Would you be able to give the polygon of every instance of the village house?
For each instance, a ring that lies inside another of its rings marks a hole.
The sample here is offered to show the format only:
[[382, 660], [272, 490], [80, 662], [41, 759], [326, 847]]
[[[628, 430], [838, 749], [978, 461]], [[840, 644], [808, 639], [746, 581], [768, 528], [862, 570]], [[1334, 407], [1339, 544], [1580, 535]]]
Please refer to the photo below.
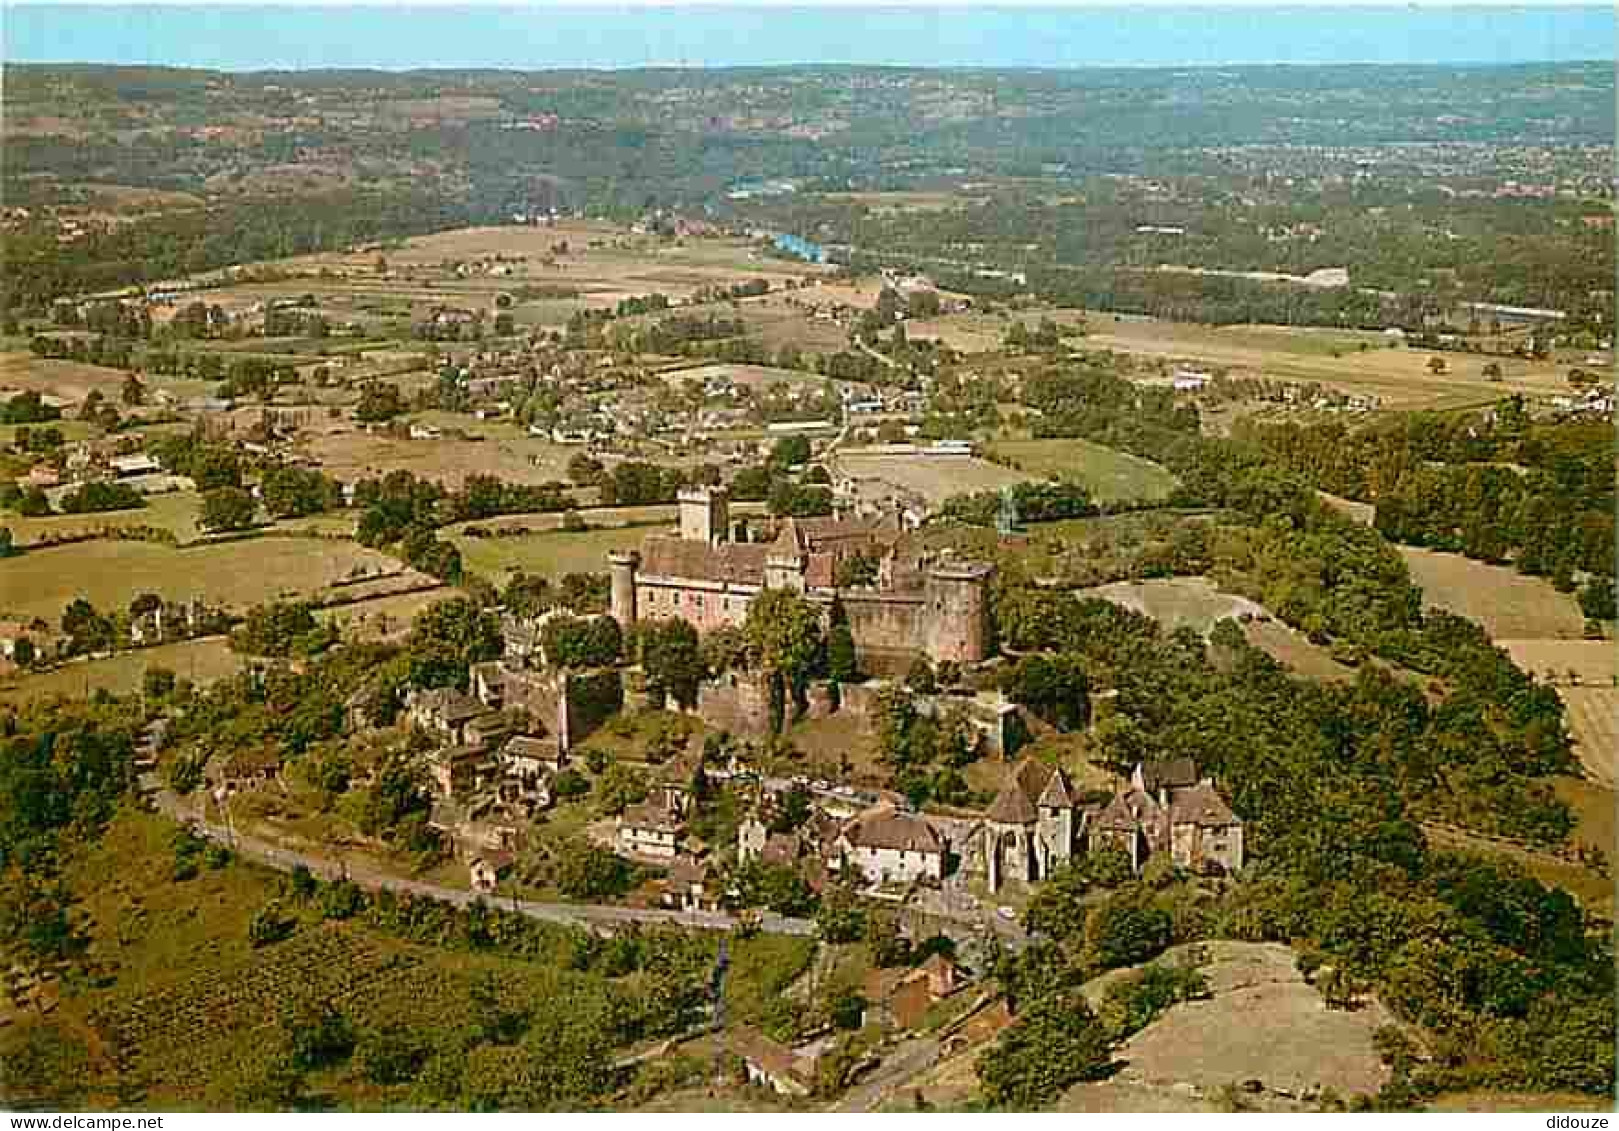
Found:
[[620, 850], [628, 855], [671, 860], [679, 854], [681, 840], [684, 833], [684, 822], [679, 815], [664, 805], [649, 802], [628, 807], [619, 817], [617, 827], [617, 843]]
[[871, 884], [908, 883], [919, 880], [940, 881], [944, 876], [946, 843], [922, 815], [897, 809], [885, 803], [855, 817], [841, 831], [835, 846], [840, 870], [852, 870]]
[[664, 884], [663, 903], [666, 907], [687, 912], [713, 912], [721, 910], [719, 896], [710, 886], [710, 869], [706, 862], [680, 857], [671, 862]]
[[221, 801], [237, 793], [255, 791], [278, 782], [283, 765], [282, 757], [272, 747], [239, 751], [227, 757], [217, 756], [208, 760], [204, 768], [204, 776], [215, 799]]
[[484, 894], [491, 894], [495, 892], [501, 879], [510, 872], [514, 861], [512, 853], [496, 850], [479, 853], [469, 861], [469, 882], [474, 891]]
[[863, 989], [868, 1006], [864, 1022], [883, 1024], [900, 1031], [912, 1031], [919, 1027], [934, 1004], [954, 994], [965, 982], [964, 975], [955, 962], [941, 954], [933, 953], [919, 966], [909, 969], [874, 969], [868, 972]]
[[812, 1066], [801, 1061], [787, 1048], [752, 1027], [740, 1027], [728, 1036], [728, 1047], [742, 1060], [748, 1081], [769, 1088], [778, 1094], [793, 1097], [805, 1097], [811, 1093]]

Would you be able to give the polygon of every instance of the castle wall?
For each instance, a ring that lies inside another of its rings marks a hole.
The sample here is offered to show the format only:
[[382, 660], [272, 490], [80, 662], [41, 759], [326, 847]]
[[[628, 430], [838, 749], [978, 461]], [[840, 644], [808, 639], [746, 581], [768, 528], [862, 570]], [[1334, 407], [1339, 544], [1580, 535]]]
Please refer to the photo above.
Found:
[[617, 669], [583, 672], [560, 669], [525, 669], [507, 672], [503, 700], [509, 706], [520, 706], [541, 723], [546, 733], [556, 736], [559, 751], [566, 753], [575, 744], [585, 739], [624, 705], [623, 677]]
[[896, 662], [908, 666], [910, 660], [923, 649], [927, 604], [919, 594], [851, 593], [839, 595], [862, 667], [874, 674], [894, 672]]
[[768, 682], [760, 673], [728, 672], [713, 680], [705, 681], [699, 685], [696, 712], [709, 727], [726, 730], [741, 737], [762, 738], [770, 734], [770, 700]]

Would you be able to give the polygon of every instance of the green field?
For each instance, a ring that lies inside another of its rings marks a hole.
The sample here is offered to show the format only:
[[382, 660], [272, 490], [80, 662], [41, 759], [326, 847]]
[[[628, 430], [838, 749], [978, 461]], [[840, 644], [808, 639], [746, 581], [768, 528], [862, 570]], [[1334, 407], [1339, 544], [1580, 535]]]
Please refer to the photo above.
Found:
[[507, 572], [516, 569], [530, 575], [555, 577], [574, 572], [605, 572], [605, 555], [614, 550], [638, 548], [650, 530], [644, 527], [622, 527], [573, 533], [547, 532], [508, 538], [474, 538], [458, 535], [450, 539], [461, 551], [466, 569], [498, 583], [503, 581]]
[[31, 517], [0, 515], [0, 525], [11, 529], [17, 543], [25, 546], [43, 539], [111, 528], [125, 528], [147, 526], [169, 530], [182, 542], [194, 540], [200, 534], [196, 523], [200, 496], [194, 492], [175, 492], [169, 494], [150, 496], [144, 508], [104, 513]]
[[990, 445], [986, 454], [992, 458], [1038, 477], [1054, 477], [1082, 484], [1099, 503], [1133, 500], [1157, 501], [1166, 498], [1176, 484], [1176, 477], [1158, 464], [1081, 439], [999, 440]]
[[17, 703], [54, 697], [83, 698], [95, 690], [103, 690], [119, 695], [137, 691], [148, 668], [167, 668], [181, 678], [202, 684], [236, 673], [240, 666], [240, 658], [230, 650], [223, 636], [124, 652], [114, 656], [67, 664], [54, 670], [12, 678], [0, 684], [0, 701]]
[[238, 608], [281, 596], [309, 595], [350, 576], [357, 567], [373, 572], [398, 568], [392, 559], [352, 543], [332, 540], [273, 537], [178, 549], [154, 543], [105, 540], [38, 549], [0, 563], [0, 613], [30, 619], [36, 615], [55, 622], [68, 602], [82, 596], [101, 609], [125, 606], [136, 596], [149, 591], [170, 600], [200, 598], [210, 603]]

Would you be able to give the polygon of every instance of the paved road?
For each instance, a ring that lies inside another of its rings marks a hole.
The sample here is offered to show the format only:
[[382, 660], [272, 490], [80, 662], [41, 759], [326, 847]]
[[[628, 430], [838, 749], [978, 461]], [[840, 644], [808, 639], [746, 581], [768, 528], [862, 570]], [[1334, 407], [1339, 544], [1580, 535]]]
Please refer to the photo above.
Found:
[[929, 1037], [920, 1037], [900, 1042], [871, 1075], [846, 1093], [831, 1110], [837, 1112], [860, 1113], [873, 1111], [889, 1096], [906, 1085], [937, 1062], [941, 1046], [939, 1040]]
[[[159, 811], [177, 821], [188, 824], [209, 839], [232, 846], [233, 850], [278, 870], [290, 872], [300, 865], [328, 881], [346, 877], [364, 888], [388, 890], [436, 899], [459, 906], [468, 906], [477, 899], [548, 922], [601, 929], [628, 924], [669, 924], [702, 929], [734, 930], [740, 922], [729, 914], [621, 907], [616, 905], [536, 902], [505, 897], [486, 897], [468, 890], [417, 881], [327, 857], [288, 849], [202, 819], [195, 806], [160, 786], [150, 774], [141, 781]], [[814, 921], [766, 914], [758, 925], [763, 932], [807, 937], [815, 935]]]

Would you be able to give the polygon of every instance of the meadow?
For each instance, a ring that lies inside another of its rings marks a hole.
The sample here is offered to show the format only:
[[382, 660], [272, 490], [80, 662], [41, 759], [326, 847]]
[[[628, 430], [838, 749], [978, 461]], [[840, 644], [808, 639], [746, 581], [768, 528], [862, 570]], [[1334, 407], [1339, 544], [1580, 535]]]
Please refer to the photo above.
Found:
[[[462, 534], [448, 539], [460, 549], [466, 570], [501, 585], [510, 571], [520, 570], [526, 574], [553, 578], [575, 572], [603, 572], [607, 569], [605, 558], [610, 551], [638, 548], [650, 530], [640, 527], [618, 527], [576, 532], [538, 532], [515, 537], [472, 538]], [[498, 520], [484, 525], [500, 525]]]
[[345, 541], [288, 537], [262, 537], [181, 549], [139, 541], [102, 540], [33, 550], [0, 563], [0, 613], [30, 619], [37, 616], [54, 622], [68, 603], [81, 596], [101, 610], [126, 606], [135, 597], [149, 591], [173, 602], [200, 598], [211, 604], [237, 608], [280, 597], [309, 596], [362, 571], [372, 573], [396, 570], [398, 564], [384, 555]]
[[1026, 481], [1027, 475], [974, 456], [941, 456], [898, 454], [863, 454], [859, 448], [837, 453], [835, 474], [862, 480], [871, 480], [917, 494], [935, 505], [956, 494], [998, 489]]
[[1081, 439], [1011, 439], [996, 441], [987, 446], [986, 457], [1036, 478], [1054, 477], [1083, 485], [1098, 502], [1136, 501], [1158, 501], [1167, 497], [1177, 484], [1174, 475], [1156, 463]]

